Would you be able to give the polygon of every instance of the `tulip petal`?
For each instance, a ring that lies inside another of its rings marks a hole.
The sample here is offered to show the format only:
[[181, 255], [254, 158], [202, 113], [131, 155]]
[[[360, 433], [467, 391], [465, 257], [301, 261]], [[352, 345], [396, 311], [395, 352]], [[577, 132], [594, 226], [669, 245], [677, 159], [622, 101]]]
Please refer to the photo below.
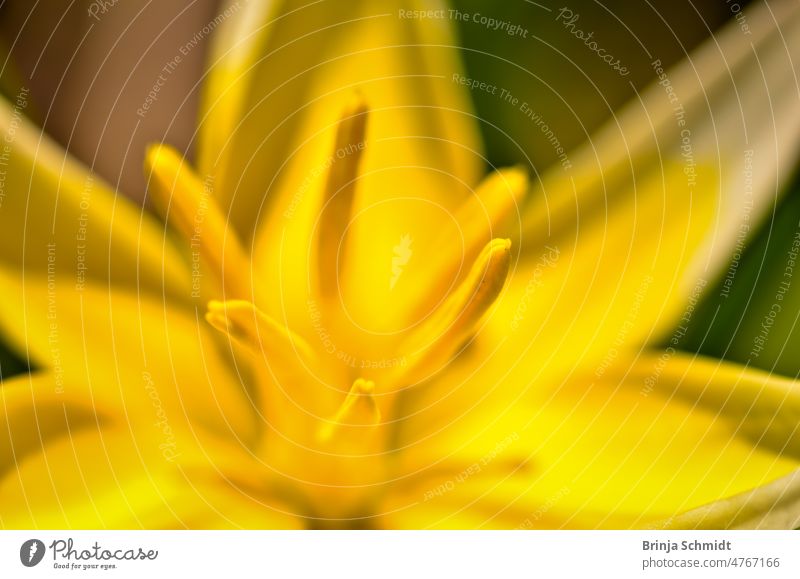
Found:
[[[487, 359], [502, 359], [511, 365], [536, 358], [536, 373], [569, 372], [578, 367], [593, 365], [601, 367], [621, 349], [632, 349], [661, 340], [676, 326], [675, 321], [691, 316], [694, 305], [710, 282], [703, 271], [696, 278], [686, 274], [696, 262], [698, 245], [702, 244], [718, 213], [712, 198], [693, 194], [685, 188], [684, 176], [679, 166], [674, 165], [661, 174], [653, 173], [642, 179], [631, 193], [632, 204], [617, 204], [600, 213], [600, 218], [584, 221], [573, 236], [556, 245], [543, 247], [535, 259], [513, 272], [509, 286], [498, 302], [498, 306], [474, 341], [471, 358], [477, 366]], [[714, 180], [713, 170], [707, 169], [703, 178], [710, 183]], [[681, 335], [673, 336], [679, 344]]]
[[[198, 173], [213, 175], [221, 205], [247, 244], [258, 226], [252, 253], [265, 301], [258, 305], [274, 318], [288, 317], [287, 324], [298, 333], [310, 326], [308, 301], [319, 299], [308, 273], [319, 270], [317, 242], [328, 174], [341, 164], [360, 157], [348, 215], [337, 216], [336, 222], [347, 223], [347, 251], [335, 253], [339, 262], [322, 270], [340, 272], [340, 278], [322, 285], [339, 289], [339, 280], [357, 280], [346, 289], [344, 308], [361, 308], [365, 286], [388, 288], [391, 280], [371, 272], [364, 278], [363, 269], [393, 261], [392, 247], [405, 235], [421, 242], [467, 198], [483, 170], [478, 134], [465, 88], [452, 78], [461, 71], [447, 20], [402, 17], [401, 10], [423, 8], [423, 3], [394, 1], [378, 5], [364, 1], [335, 4], [325, 1], [301, 6], [299, 2], [274, 3], [272, 9], [244, 8], [223, 23], [231, 32], [220, 34], [220, 43], [211, 60], [208, 88], [201, 116], [201, 138], [198, 161]], [[339, 119], [357, 95], [369, 111], [365, 142], [336, 147]], [[424, 9], [440, 9], [439, 5], [426, 3]]]
[[37, 274], [50, 273], [62, 276], [73, 284], [81, 284], [87, 280], [101, 281], [159, 294], [163, 293], [181, 299], [188, 295], [190, 277], [184, 261], [155, 219], [121, 195], [117, 195], [108, 185], [73, 159], [24, 116], [27, 98], [24, 94], [12, 104], [0, 98], [0, 130], [5, 136], [0, 173], [0, 261]]
[[[250, 239], [267, 193], [282, 191], [272, 211], [282, 213], [309, 173], [333, 153], [332, 128], [342, 108], [355, 91], [361, 91], [373, 112], [365, 174], [394, 166], [419, 165], [450, 174], [472, 186], [482, 170], [477, 134], [464, 88], [451, 79], [460, 68], [446, 19], [432, 20], [403, 17], [404, 12], [420, 8], [445, 10], [439, 3], [393, 0], [379, 5], [361, 0], [347, 3], [286, 1], [227, 4], [213, 47], [201, 109], [198, 173], [214, 176], [220, 204], [246, 241]], [[391, 184], [402, 171], [366, 178], [368, 189], [378, 196], [396, 192], [400, 183]], [[428, 182], [442, 182], [441, 174], [428, 170]], [[391, 191], [384, 191], [371, 185], [389, 186]]]
[[[673, 68], [665, 71], [653, 64], [655, 80], [639, 97], [623, 108], [583, 146], [570, 156], [574, 169], [569, 175], [559, 166], [544, 173], [539, 183], [536, 202], [529, 207], [527, 223], [530, 240], [569, 234], [576, 226], [576, 216], [584, 217], [605, 204], [631, 202], [627, 193], [643, 172], [648, 173], [653, 167], [678, 162], [690, 171], [693, 163], [700, 166], [712, 166], [722, 178], [717, 190], [696, 187], [699, 193], [716, 196], [735, 224], [720, 223], [720, 234], [734, 239], [745, 208], [741, 196], [743, 171], [748, 151], [754, 151], [751, 219], [756, 222], [772, 204], [781, 185], [791, 173], [791, 166], [777, 159], [793, 159], [800, 146], [800, 102], [791, 70], [800, 52], [797, 32], [800, 27], [800, 8], [791, 2], [772, 6], [758, 2], [747, 9], [747, 19], [752, 35], [751, 42], [743, 42], [738, 22], [733, 21]], [[719, 247], [712, 253], [727, 262], [729, 247]]]
[[[621, 358], [615, 368], [598, 377], [591, 368], [567, 377], [562, 384], [529, 383], [529, 373], [518, 368], [515, 378], [503, 378], [494, 383], [474, 378], [483, 385], [482, 394], [466, 385], [446, 396], [419, 388], [417, 397], [406, 402], [410, 417], [402, 421], [398, 438], [404, 483], [397, 483], [384, 511], [394, 513], [387, 525], [420, 524], [435, 527], [460, 527], [466, 521], [490, 527], [616, 528], [648, 525], [767, 484], [797, 469], [800, 463], [793, 449], [797, 446], [796, 420], [800, 409], [800, 397], [792, 382], [731, 364], [713, 362], [670, 351], [652, 353], [639, 359]], [[761, 516], [767, 516], [772, 504], [752, 503], [762, 508]], [[775, 505], [782, 499], [774, 492]], [[396, 490], [407, 485], [402, 496]]]
[[70, 430], [58, 439], [49, 441], [39, 453], [28, 456], [17, 464], [16, 471], [0, 480], [0, 526], [7, 529], [54, 528], [66, 529], [95, 528], [296, 528], [301, 524], [274, 501], [250, 492], [225, 474], [216, 462], [225, 462], [225, 454], [218, 451], [209, 456], [181, 447], [178, 456], [162, 454], [158, 447], [159, 440], [129, 430], [105, 426]]
[[[575, 171], [566, 175], [561, 166], [544, 173], [523, 218], [527, 229], [522, 242], [532, 263], [544, 244], [560, 246], [581, 235], [583, 229], [628, 205], [634, 218], [642, 187], [662, 176], [671, 186], [663, 192], [671, 197], [677, 190], [686, 207], [671, 210], [687, 213], [699, 205], [711, 204], [713, 219], [699, 238], [688, 239], [674, 250], [689, 258], [670, 271], [677, 285], [656, 281], [649, 292], [655, 303], [662, 301], [672, 312], [645, 312], [640, 321], [643, 328], [651, 324], [653, 313], [660, 314], [658, 322], [673, 326], [681, 311], [668, 306], [688, 301], [698, 278], [713, 280], [727, 267], [735, 245], [764, 218], [782, 192], [793, 167], [789, 162], [800, 150], [800, 102], [794, 77], [790, 72], [800, 55], [800, 7], [792, 2], [778, 5], [753, 4], [746, 15], [753, 34], [752, 43], [742, 41], [739, 25], [735, 21], [673, 69], [665, 71], [653, 66], [657, 81], [571, 157]], [[649, 252], [660, 243], [666, 256], [671, 252], [659, 223], [655, 223], [650, 242], [640, 241], [632, 250]], [[627, 280], [635, 288], [642, 278], [634, 273]]]
[[94, 405], [120, 415], [148, 430], [158, 430], [158, 423], [168, 420], [171, 429], [206, 430], [225, 438], [234, 438], [245, 446], [255, 439], [257, 427], [253, 406], [240, 383], [246, 375], [235, 376], [230, 367], [231, 361], [216, 341], [213, 331], [198, 312], [192, 314], [163, 304], [146, 296], [122, 291], [111, 292], [89, 283], [81, 290], [68, 280], [32, 275], [23, 278], [0, 269], [0, 283], [4, 297], [0, 306], [0, 329], [5, 339], [36, 367], [51, 375], [56, 387], [63, 389], [80, 385], [80, 391], [69, 396], [85, 396]]
[[[354, 326], [368, 329], [361, 335], [354, 334], [351, 338], [362, 349], [390, 348], [376, 333], [390, 334], [389, 341], [398, 341], [395, 332], [425, 323], [469, 274], [471, 265], [478, 257], [482, 249], [494, 238], [518, 234], [520, 226], [519, 215], [528, 187], [527, 175], [521, 168], [506, 168], [494, 172], [485, 178], [456, 209], [444, 212], [440, 206], [421, 207], [405, 216], [402, 211], [393, 217], [385, 216], [385, 225], [374, 227], [375, 235], [368, 241], [363, 241], [355, 258], [353, 253], [348, 254], [348, 275], [342, 278], [339, 299], [343, 300]], [[426, 211], [439, 216], [439, 221], [424, 232], [414, 231], [412, 223], [416, 215]], [[393, 237], [384, 237], [376, 232], [394, 228]]]
[[67, 434], [70, 429], [80, 429], [90, 425], [96, 425], [106, 418], [100, 405], [95, 406], [87, 391], [79, 392], [75, 389], [64, 389], [52, 373], [38, 373], [34, 375], [19, 376], [10, 380], [4, 380], [0, 386], [0, 462], [0, 477], [10, 475], [18, 463], [50, 441]]

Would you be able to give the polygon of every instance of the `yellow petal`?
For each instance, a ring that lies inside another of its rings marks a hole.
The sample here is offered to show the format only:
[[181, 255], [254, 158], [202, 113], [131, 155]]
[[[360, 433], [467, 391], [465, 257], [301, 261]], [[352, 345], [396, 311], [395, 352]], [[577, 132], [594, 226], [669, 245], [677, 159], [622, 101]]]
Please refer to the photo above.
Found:
[[[307, 175], [331, 153], [331, 125], [354, 90], [361, 90], [373, 112], [368, 169], [420, 164], [454, 175], [472, 184], [481, 169], [477, 137], [464, 87], [452, 81], [453, 73], [460, 70], [447, 20], [430, 21], [402, 17], [401, 10], [443, 8], [437, 4], [393, 0], [379, 5], [361, 0], [344, 4], [294, 2], [246, 3], [228, 2], [212, 50], [200, 114], [199, 172], [215, 176], [220, 203], [225, 214], [230, 207], [233, 223], [247, 241], [258, 218], [263, 217], [266, 192], [282, 191], [279, 199], [269, 201], [281, 214]], [[381, 176], [379, 182], [387, 185], [393, 177]], [[288, 158], [291, 166], [283, 167]]]
[[[535, 363], [537, 374], [568, 373], [576, 367], [594, 365], [599, 375], [623, 349], [634, 349], [648, 342], [669, 339], [677, 319], [690, 318], [699, 298], [711, 281], [710, 277], [688, 275], [709, 230], [718, 214], [712, 197], [694, 193], [686, 189], [684, 175], [679, 166], [672, 165], [663, 175], [655, 173], [638, 182], [630, 193], [631, 203], [614, 205], [581, 223], [574, 235], [554, 245], [543, 247], [533, 260], [517, 269], [493, 313], [475, 340], [476, 354], [463, 362], [479, 368], [485, 361], [500, 360], [508, 366], [518, 363]], [[704, 167], [704, 183], [714, 183], [713, 171]]]
[[[467, 200], [459, 207], [453, 217], [458, 231], [452, 231], [444, 224], [432, 246], [437, 248], [437, 253], [423, 263], [421, 267], [410, 273], [411, 283], [425, 283], [428, 287], [427, 291], [438, 297], [437, 285], [450, 286], [459, 274], [465, 263], [471, 263], [485, 245], [501, 231], [515, 232], [519, 225], [519, 214], [529, 186], [528, 178], [524, 169], [516, 167], [498, 170], [486, 177]], [[422, 275], [412, 275], [420, 269]]]
[[94, 426], [107, 419], [111, 412], [99, 402], [92, 400], [89, 389], [65, 389], [52, 373], [38, 373], [34, 375], [26, 375], [4, 380], [0, 386], [0, 468], [0, 476], [12, 476], [17, 464], [52, 440], [89, 426]]
[[352, 264], [350, 280], [344, 280], [348, 310], [355, 319], [369, 322], [371, 327], [387, 332], [418, 323], [430, 315], [469, 273], [471, 265], [485, 246], [494, 238], [517, 234], [520, 226], [520, 212], [528, 187], [528, 179], [524, 170], [517, 167], [497, 170], [485, 178], [465, 201], [449, 215], [441, 215], [442, 219], [428, 235], [414, 238], [408, 233], [406, 248], [402, 236], [397, 245], [390, 248], [378, 246], [363, 249], [373, 253], [360, 262]]
[[[654, 390], [662, 390], [662, 396], [673, 396], [682, 402], [712, 412], [721, 413], [736, 426], [738, 435], [750, 439], [753, 444], [770, 449], [778, 455], [800, 460], [800, 393], [796, 381], [755, 369], [701, 357], [692, 357], [688, 354], [679, 354], [671, 347], [659, 355], [648, 353], [641, 356], [629, 368], [617, 367], [609, 372], [623, 384], [642, 384], [640, 394], [647, 396]], [[619, 373], [624, 370], [624, 379]]]
[[[200, 173], [214, 175], [223, 212], [230, 205], [232, 220], [246, 244], [257, 220], [261, 223], [254, 247], [254, 263], [259, 272], [265, 301], [259, 305], [272, 317], [288, 316], [290, 328], [306, 335], [312, 333], [308, 302], [320, 299], [306, 273], [318, 269], [319, 220], [329, 174], [354, 155], [362, 155], [347, 232], [348, 246], [339, 259], [348, 279], [358, 279], [366, 264], [392, 263], [392, 248], [404, 233], [420, 241], [466, 198], [483, 170], [474, 118], [463, 86], [451, 79], [460, 68], [446, 19], [434, 21], [400, 17], [399, 10], [416, 7], [418, 2], [391, 2], [380, 5], [359, 0], [332, 10], [328, 2], [311, 5], [286, 1], [272, 11], [254, 7], [238, 11], [222, 25], [238, 34], [224, 32], [210, 64], [210, 79], [201, 116]], [[361, 94], [371, 113], [365, 142], [343, 150], [335, 145], [339, 117], [354, 94]], [[346, 306], [357, 306], [357, 298], [348, 294]], [[376, 261], [373, 254], [382, 251], [382, 260]], [[220, 124], [223, 117], [236, 123]], [[378, 282], [388, 288], [389, 278]]]
[[7, 529], [54, 528], [68, 529], [93, 528], [297, 528], [302, 523], [272, 498], [253, 492], [225, 474], [225, 461], [237, 453], [216, 449], [207, 456], [197, 449], [178, 446], [175, 454], [164, 454], [158, 439], [123, 428], [84, 428], [48, 442], [40, 452], [28, 456], [18, 463], [16, 471], [0, 479], [0, 526]]
[[349, 103], [343, 113], [337, 129], [335, 145], [337, 150], [347, 150], [351, 147], [353, 152], [330, 168], [325, 186], [325, 195], [320, 213], [320, 221], [318, 239], [319, 284], [321, 293], [325, 296], [330, 296], [339, 285], [338, 267], [339, 255], [343, 252], [354, 199], [362, 150], [360, 146], [364, 143], [368, 110], [361, 94], [356, 94], [352, 103]]
[[89, 280], [110, 282], [128, 287], [185, 299], [188, 294], [190, 276], [184, 262], [156, 221], [146, 212], [115, 192], [101, 179], [72, 158], [24, 116], [27, 105], [27, 96], [12, 103], [0, 98], [0, 133], [4, 134], [5, 146], [0, 155], [0, 257], [4, 263], [24, 269], [26, 273], [57, 273], [78, 286]]
[[173, 148], [163, 144], [151, 146], [147, 151], [145, 165], [149, 180], [152, 198], [167, 222], [176, 227], [191, 250], [193, 265], [193, 279], [203, 276], [203, 272], [194, 270], [195, 254], [210, 268], [212, 280], [218, 282], [212, 289], [201, 292], [203, 283], [193, 283], [193, 295], [199, 297], [203, 294], [218, 293], [221, 285], [223, 295], [234, 298], [245, 298], [252, 295], [250, 280], [250, 262], [239, 241], [236, 232], [229, 228], [226, 216], [222, 214], [213, 196], [213, 183], [205, 183], [194, 173], [186, 160]]
[[[793, 383], [733, 365], [712, 363], [669, 351], [637, 359], [621, 358], [616, 368], [598, 378], [591, 367], [550, 383], [529, 383], [530, 373], [521, 368], [511, 376], [500, 375], [495, 383], [476, 377], [483, 389], [456, 387], [450, 396], [419, 388], [415, 399], [408, 399], [408, 417], [401, 422], [400, 457], [408, 461], [399, 469], [408, 487], [402, 496], [396, 495], [384, 508], [399, 513], [387, 524], [426, 520], [426, 526], [459, 527], [466, 519], [490, 527], [515, 528], [519, 526], [579, 528], [642, 526], [765, 485], [797, 469], [800, 462], [796, 457], [776, 451], [776, 440], [795, 445], [796, 433], [788, 426], [800, 410], [800, 400]], [[750, 418], [770, 435], [763, 444], [743, 425]], [[733, 403], [727, 405], [721, 393], [731, 390]], [[658, 377], [658, 385], [650, 388], [644, 377]], [[763, 415], [776, 417], [768, 427], [762, 419]], [[666, 360], [655, 368], [652, 363], [659, 359]]]
[[197, 430], [189, 432], [162, 389], [155, 389], [155, 383], [144, 384], [143, 393], [148, 407], [141, 405], [136, 392], [126, 392], [125, 406], [112, 404], [105, 391], [46, 372], [5, 381], [0, 388], [0, 495], [5, 498], [0, 507], [0, 526], [10, 528], [187, 527], [191, 528], [285, 526], [295, 526], [285, 505], [282, 512], [264, 508], [272, 499], [251, 490], [270, 488], [269, 476], [258, 463], [247, 464], [254, 458], [243, 445], [221, 443]]
[[229, 359], [200, 315], [169, 307], [147, 295], [119, 291], [111, 292], [88, 282], [83, 290], [76, 289], [70, 280], [52, 279], [31, 274], [23, 278], [0, 269], [0, 283], [4, 297], [0, 306], [0, 327], [4, 341], [11, 343], [34, 368], [46, 370], [58, 388], [71, 396], [84, 395], [99, 409], [112, 409], [143, 429], [157, 431], [161, 428], [204, 430], [245, 445], [253, 443], [259, 426], [246, 389], [248, 379], [243, 372], [239, 377], [230, 372]]

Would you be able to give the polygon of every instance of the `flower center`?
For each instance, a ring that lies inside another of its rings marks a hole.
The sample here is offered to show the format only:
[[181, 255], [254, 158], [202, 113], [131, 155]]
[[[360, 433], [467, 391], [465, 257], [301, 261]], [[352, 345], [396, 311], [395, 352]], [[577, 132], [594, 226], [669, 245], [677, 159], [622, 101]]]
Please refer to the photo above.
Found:
[[[264, 431], [257, 453], [274, 473], [291, 482], [290, 494], [301, 493], [310, 513], [332, 513], [345, 517], [364, 510], [389, 475], [392, 433], [403, 421], [397, 410], [398, 400], [408, 388], [422, 387], [436, 377], [474, 332], [475, 326], [499, 296], [511, 267], [511, 241], [481, 238], [474, 226], [475, 201], [470, 200], [456, 213], [469, 251], [477, 251], [470, 269], [423, 320], [386, 342], [388, 358], [402, 359], [404, 364], [353, 369], [318, 346], [319, 340], [301, 335], [259, 307], [262, 301], [252, 283], [250, 259], [210, 192], [178, 152], [162, 144], [149, 148], [147, 158], [155, 204], [165, 218], [188, 242], [194, 258], [201, 260], [223, 299], [208, 301], [206, 321], [229, 338], [241, 376], [240, 363], [249, 368], [251, 400], [263, 419]], [[340, 116], [333, 149], [351, 151], [331, 165], [321, 192], [314, 278], [320, 313], [335, 331], [343, 309], [336, 296], [340, 265], [337, 257], [348, 242], [347, 231], [357, 190], [359, 167], [369, 112], [358, 94]], [[509, 174], [492, 178], [476, 192], [477, 203], [498, 221], [511, 204], [499, 200], [500, 191], [508, 191], [510, 179], [514, 193], [509, 197], [514, 204], [527, 182]], [[424, 283], [435, 286], [459, 267], [446, 239], [439, 244], [448, 260], [435, 256], [421, 271]], [[404, 304], [410, 317], [418, 314], [424, 304]]]

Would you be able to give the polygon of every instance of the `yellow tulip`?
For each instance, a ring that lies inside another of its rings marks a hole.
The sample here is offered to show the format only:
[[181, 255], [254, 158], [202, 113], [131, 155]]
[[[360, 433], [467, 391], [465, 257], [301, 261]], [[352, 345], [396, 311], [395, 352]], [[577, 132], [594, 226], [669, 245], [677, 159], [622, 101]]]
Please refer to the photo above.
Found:
[[[148, 194], [164, 222], [141, 211], [59, 149], [21, 114], [25, 96], [0, 108], [7, 149], [3, 161], [0, 330], [31, 366], [31, 374], [4, 380], [0, 393], [0, 525], [7, 528], [508, 528], [797, 527], [800, 390], [792, 380], [679, 351], [681, 329], [703, 289], [725, 269], [744, 213], [755, 223], [769, 209], [800, 143], [800, 109], [789, 58], [800, 56], [800, 10], [792, 4], [749, 10], [752, 48], [732, 25], [674, 70], [655, 72], [660, 81], [570, 157], [572, 169], [560, 165], [530, 179], [522, 168], [496, 169], [488, 174], [447, 21], [413, 12], [432, 3], [317, 2], [231, 2], [211, 25], [215, 37], [199, 116], [196, 164], [162, 143], [147, 150]], [[748, 150], [755, 156], [747, 205], [738, 186]]]

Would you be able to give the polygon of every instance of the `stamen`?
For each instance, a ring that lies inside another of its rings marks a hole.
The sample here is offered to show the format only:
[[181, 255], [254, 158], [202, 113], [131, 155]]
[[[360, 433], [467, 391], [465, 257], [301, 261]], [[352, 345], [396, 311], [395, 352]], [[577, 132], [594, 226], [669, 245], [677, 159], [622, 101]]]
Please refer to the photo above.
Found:
[[249, 261], [234, 231], [228, 227], [227, 221], [207, 187], [198, 177], [181, 154], [171, 147], [160, 144], [151, 146], [146, 151], [145, 168], [151, 178], [150, 192], [158, 210], [183, 236], [217, 275], [227, 296], [244, 298], [250, 293], [249, 273]]
[[350, 438], [357, 439], [365, 434], [365, 427], [373, 427], [380, 422], [381, 415], [374, 397], [375, 383], [358, 377], [353, 384], [350, 391], [335, 416], [319, 430], [318, 437], [321, 441], [326, 442], [341, 438]]
[[511, 258], [511, 241], [507, 239], [493, 239], [484, 248], [475, 261], [467, 277], [422, 327], [411, 338], [402, 350], [410, 352], [410, 361], [400, 377], [405, 384], [411, 384], [423, 379], [436, 371], [447, 362], [456, 350], [469, 335], [485, 313], [495, 301], [502, 291], [510, 270]]
[[351, 215], [359, 163], [363, 149], [368, 115], [368, 109], [361, 94], [357, 94], [343, 111], [337, 130], [333, 155], [326, 184], [318, 238], [319, 282], [322, 295], [332, 295], [337, 285], [337, 255], [345, 243], [344, 235]]
[[[513, 167], [498, 170], [486, 177], [476, 190], [474, 195], [468, 198], [457, 210], [455, 218], [461, 229], [468, 254], [477, 251], [488, 241], [487, 232], [491, 233], [491, 229], [498, 229], [504, 220], [508, 218], [515, 208], [519, 209], [527, 193], [529, 183], [527, 173], [522, 167]], [[442, 241], [450, 247], [442, 251], [442, 255], [451, 255], [460, 248], [460, 240], [451, 238]]]
[[[433, 246], [439, 248], [435, 255], [424, 263], [420, 272], [420, 277], [429, 289], [426, 296], [439, 296], [446, 291], [458, 273], [461, 261], [454, 256], [462, 255], [471, 260], [491, 238], [493, 232], [503, 228], [503, 224], [515, 210], [519, 211], [529, 187], [528, 174], [521, 166], [497, 170], [484, 179], [473, 195], [463, 202], [454, 215], [461, 235], [457, 237], [443, 233], [433, 242]], [[429, 306], [430, 301], [427, 297], [414, 306], [416, 315], [422, 315]]]
[[206, 319], [212, 326], [226, 334], [256, 354], [273, 353], [282, 357], [300, 357], [307, 365], [316, 359], [312, 349], [305, 340], [261, 311], [253, 303], [242, 300], [231, 300], [224, 302], [213, 300], [208, 303]]

